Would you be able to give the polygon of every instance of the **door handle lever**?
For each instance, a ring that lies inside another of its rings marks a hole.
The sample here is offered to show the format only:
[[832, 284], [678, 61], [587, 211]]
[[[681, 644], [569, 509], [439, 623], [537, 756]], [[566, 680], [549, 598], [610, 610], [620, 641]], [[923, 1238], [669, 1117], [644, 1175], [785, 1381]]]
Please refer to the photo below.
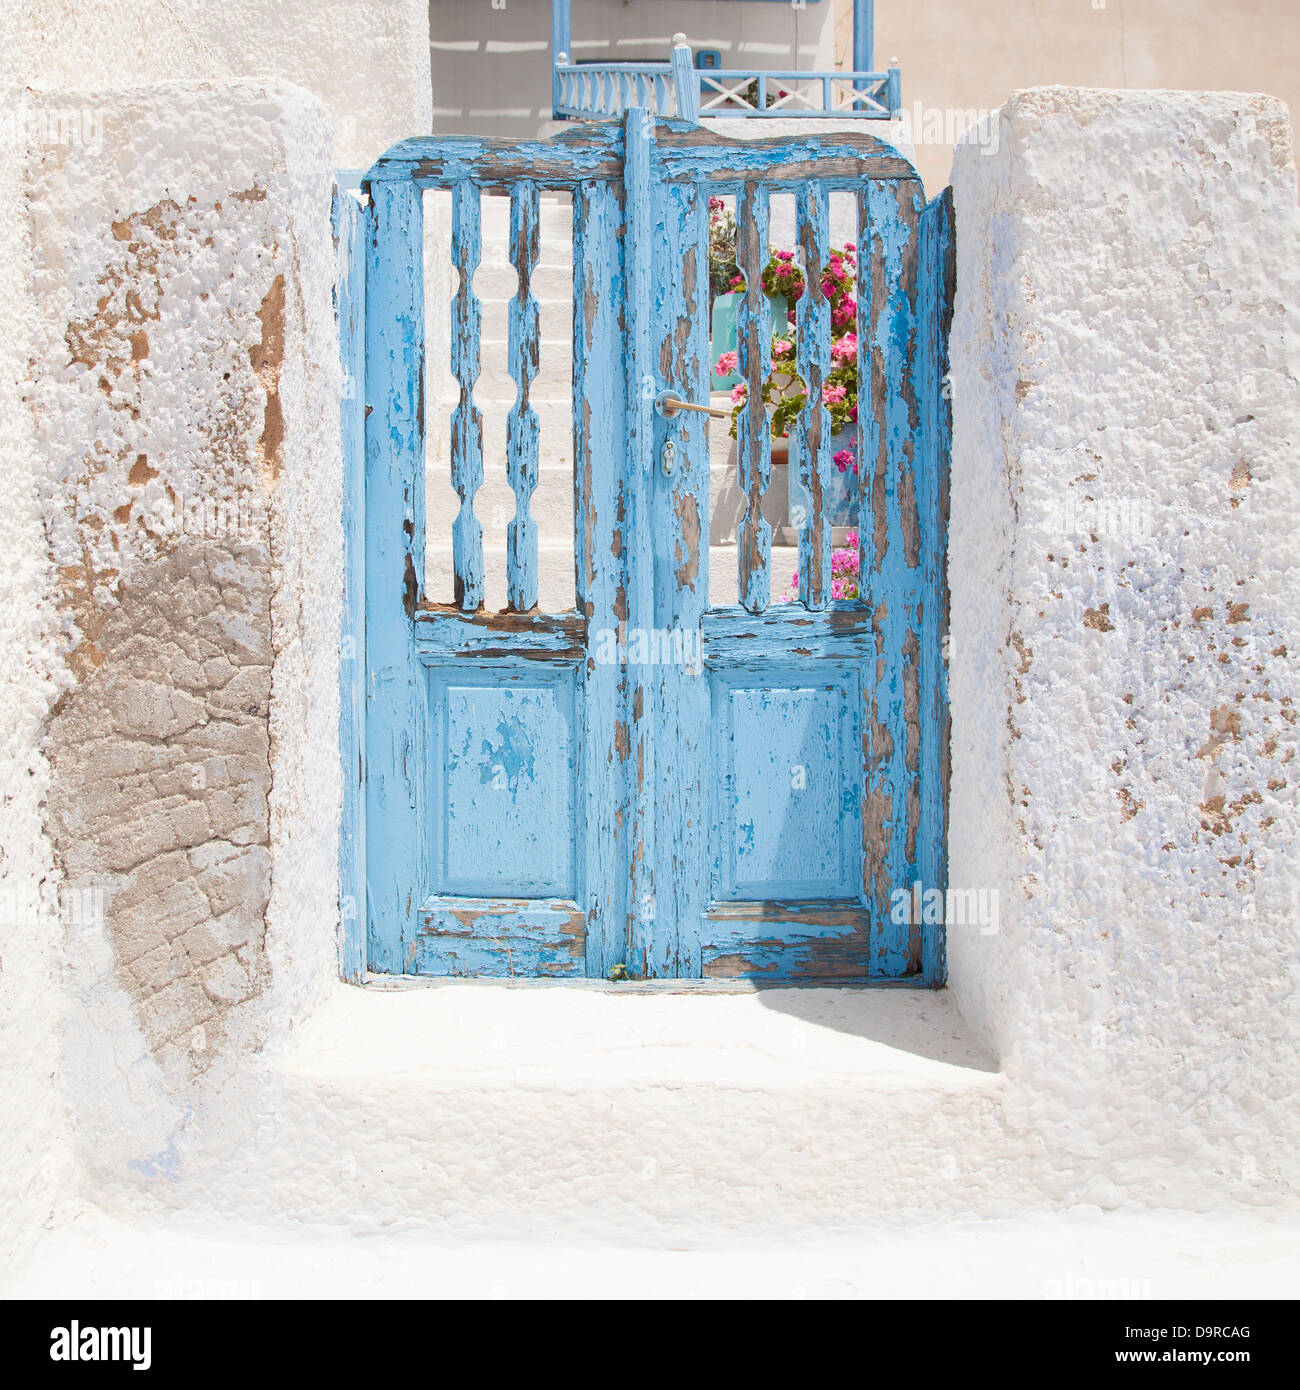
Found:
[[662, 417], [671, 419], [682, 411], [687, 411], [707, 415], [713, 418], [723, 419], [729, 418], [732, 412], [728, 409], [686, 402], [670, 391], [663, 391], [656, 399], [655, 408]]

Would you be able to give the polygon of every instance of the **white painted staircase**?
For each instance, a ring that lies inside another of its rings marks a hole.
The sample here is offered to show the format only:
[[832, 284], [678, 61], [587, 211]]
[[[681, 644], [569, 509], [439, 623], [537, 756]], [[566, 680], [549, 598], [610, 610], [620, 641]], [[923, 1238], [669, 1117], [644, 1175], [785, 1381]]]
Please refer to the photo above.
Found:
[[723, 991], [649, 986], [453, 982], [442, 985], [360, 989], [340, 985], [278, 1055], [268, 1057], [249, 1133], [186, 1137], [173, 1179], [147, 1185], [166, 1206], [244, 1218], [384, 1226], [404, 1221], [431, 1222], [450, 1231], [519, 1236], [542, 1228], [584, 1235], [620, 1232], [668, 1237], [676, 1230], [834, 1230], [884, 1217], [988, 1212], [1013, 1203], [1033, 1159], [1028, 1142], [1005, 1124], [1002, 1076], [968, 1039], [948, 995], [912, 990]]

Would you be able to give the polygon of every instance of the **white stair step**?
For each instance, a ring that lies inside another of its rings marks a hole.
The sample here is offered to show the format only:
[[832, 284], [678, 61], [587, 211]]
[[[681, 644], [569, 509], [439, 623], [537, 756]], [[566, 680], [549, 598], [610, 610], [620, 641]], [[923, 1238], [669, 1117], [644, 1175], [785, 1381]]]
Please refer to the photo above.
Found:
[[436, 987], [355, 990], [341, 985], [294, 1036], [293, 1048], [278, 1060], [274, 1099], [237, 1164], [190, 1152], [179, 1185], [192, 1184], [202, 1207], [330, 1222], [438, 1222], [448, 1230], [613, 1232], [756, 1231], [794, 1226], [829, 1231], [900, 1212], [986, 1210], [1001, 1202], [1003, 1167], [1028, 1162], [1033, 1140], [1008, 1129], [1002, 1111], [1002, 1078], [967, 1038], [950, 999], [930, 991], [776, 990], [759, 993], [642, 987], [457, 982]]

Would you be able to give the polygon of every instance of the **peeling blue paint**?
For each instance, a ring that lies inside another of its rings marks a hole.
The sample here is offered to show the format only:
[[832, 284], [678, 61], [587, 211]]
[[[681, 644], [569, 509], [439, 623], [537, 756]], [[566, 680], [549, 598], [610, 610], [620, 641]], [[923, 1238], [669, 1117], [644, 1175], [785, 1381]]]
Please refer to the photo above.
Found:
[[498, 744], [484, 738], [482, 745], [484, 764], [480, 771], [480, 780], [485, 784], [493, 783], [503, 775], [510, 792], [517, 792], [522, 778], [534, 779], [534, 743], [522, 721], [501, 719], [497, 724]]
[[[945, 880], [947, 705], [940, 646], [946, 621], [947, 405], [942, 399], [952, 287], [950, 201], [926, 204], [911, 164], [874, 137], [841, 134], [737, 143], [633, 109], [623, 119], [525, 145], [450, 137], [404, 141], [370, 171], [365, 308], [365, 745], [351, 776], [364, 779], [366, 956], [371, 970], [406, 974], [600, 977], [624, 962], [634, 977], [742, 976], [785, 983], [943, 982], [943, 925], [891, 921], [891, 890]], [[798, 370], [811, 389], [793, 436], [793, 464], [810, 505], [799, 534], [800, 602], [770, 606], [771, 531], [761, 512], [772, 471], [765, 416], [745, 409], [739, 423], [741, 517], [735, 606], [708, 606], [709, 473], [706, 434], [695, 416], [654, 413], [661, 391], [700, 401], [708, 394], [708, 196], [730, 192], [742, 208], [741, 260], [749, 285], [738, 316], [741, 374], [755, 386], [770, 369], [768, 308], [758, 290], [772, 190], [795, 193], [799, 254], [812, 287], [799, 304]], [[554, 188], [573, 193], [573, 407], [575, 612], [537, 612], [537, 418], [530, 398], [541, 349], [533, 275], [541, 259], [539, 194]], [[820, 501], [830, 466], [829, 421], [817, 388], [830, 366], [828, 308], [818, 289], [828, 250], [828, 207], [835, 189], [858, 196], [862, 601], [830, 599], [831, 528]], [[458, 273], [448, 363], [460, 392], [451, 420], [455, 594], [445, 607], [424, 598], [422, 188], [452, 190], [452, 262]], [[509, 193], [516, 294], [509, 307], [508, 365], [516, 393], [507, 416], [506, 475], [517, 505], [506, 527], [508, 611], [483, 610], [482, 417], [476, 402], [482, 309], [473, 291], [483, 191]], [[637, 661], [647, 633], [677, 634], [703, 661]], [[597, 659], [600, 634], [626, 659]]]

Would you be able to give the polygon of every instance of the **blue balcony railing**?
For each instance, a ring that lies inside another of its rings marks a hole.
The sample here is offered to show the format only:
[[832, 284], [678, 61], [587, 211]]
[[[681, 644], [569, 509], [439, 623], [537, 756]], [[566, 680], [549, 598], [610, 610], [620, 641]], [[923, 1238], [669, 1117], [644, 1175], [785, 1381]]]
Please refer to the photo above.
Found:
[[883, 73], [783, 71], [703, 70], [697, 74], [700, 86], [699, 115], [711, 117], [855, 117], [889, 119], [901, 110], [901, 76], [897, 65]]
[[596, 63], [570, 64], [565, 53], [558, 54], [554, 69], [554, 114], [557, 119], [613, 117], [632, 107], [642, 107], [655, 114], [698, 122], [700, 89], [689, 46], [675, 41], [668, 61], [660, 63]]
[[683, 35], [675, 35], [669, 60], [661, 63], [569, 63], [567, 53], [558, 53], [553, 76], [553, 106], [556, 119], [615, 117], [634, 105], [657, 114], [697, 122], [703, 117], [778, 118], [803, 117], [889, 119], [901, 112], [901, 76], [896, 62], [885, 72], [823, 72], [723, 69], [695, 69], [692, 52]]

